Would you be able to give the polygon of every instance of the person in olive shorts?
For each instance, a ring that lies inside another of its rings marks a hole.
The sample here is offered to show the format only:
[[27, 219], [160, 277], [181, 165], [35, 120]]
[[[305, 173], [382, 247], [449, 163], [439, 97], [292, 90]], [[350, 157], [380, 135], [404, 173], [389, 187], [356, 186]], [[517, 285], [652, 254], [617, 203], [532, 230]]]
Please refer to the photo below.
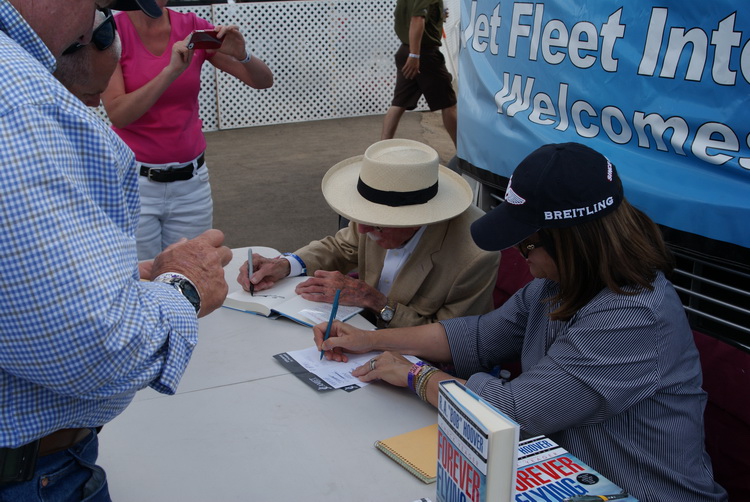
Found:
[[446, 67], [444, 56], [440, 51], [443, 24], [445, 13], [442, 0], [398, 0], [395, 9], [395, 31], [402, 43], [395, 56], [395, 60], [398, 72], [393, 101], [384, 118], [381, 139], [393, 139], [402, 115], [407, 110], [414, 110], [423, 94], [431, 111], [441, 110], [443, 123], [454, 144], [456, 143], [457, 111], [456, 107], [457, 99], [452, 84], [452, 76]]

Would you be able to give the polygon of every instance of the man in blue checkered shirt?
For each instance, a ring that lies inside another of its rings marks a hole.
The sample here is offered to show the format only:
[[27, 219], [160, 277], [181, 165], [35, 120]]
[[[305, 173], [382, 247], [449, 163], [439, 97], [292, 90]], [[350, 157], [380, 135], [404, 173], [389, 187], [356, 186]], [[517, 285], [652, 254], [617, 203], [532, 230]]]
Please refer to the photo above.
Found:
[[122, 412], [138, 390], [150, 386], [163, 393], [174, 393], [197, 340], [197, 318], [221, 306], [227, 290], [222, 268], [231, 258], [231, 251], [222, 245], [224, 235], [216, 229], [172, 247], [147, 264], [137, 265], [134, 233], [139, 211], [138, 187], [133, 154], [110, 129], [52, 76], [57, 59], [69, 45], [89, 43], [95, 8], [142, 9], [157, 16], [160, 11], [153, 0], [120, 0], [112, 6], [108, 0], [0, 0], [0, 164], [4, 176], [0, 186], [0, 292], [0, 500], [109, 500], [104, 472], [95, 465], [98, 443], [95, 430]]

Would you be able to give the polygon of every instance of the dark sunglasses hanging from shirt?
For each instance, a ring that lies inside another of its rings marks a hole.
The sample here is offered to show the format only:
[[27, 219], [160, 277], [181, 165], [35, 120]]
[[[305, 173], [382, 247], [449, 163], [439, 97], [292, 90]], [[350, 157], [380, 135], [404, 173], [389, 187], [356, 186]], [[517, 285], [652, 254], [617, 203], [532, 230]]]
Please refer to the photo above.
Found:
[[[104, 20], [97, 28], [93, 30], [91, 42], [96, 46], [98, 50], [103, 51], [109, 48], [114, 42], [116, 30], [116, 25], [111, 11], [109, 8], [101, 9], [105, 16]], [[85, 45], [76, 42], [67, 48], [63, 53], [64, 56], [75, 52], [84, 47]]]

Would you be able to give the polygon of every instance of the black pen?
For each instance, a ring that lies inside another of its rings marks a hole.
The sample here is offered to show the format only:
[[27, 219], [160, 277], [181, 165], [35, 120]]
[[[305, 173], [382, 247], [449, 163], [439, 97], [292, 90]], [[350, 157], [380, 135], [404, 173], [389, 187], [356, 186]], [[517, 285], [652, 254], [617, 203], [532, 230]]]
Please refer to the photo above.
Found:
[[254, 285], [251, 281], [250, 278], [252, 277], [253, 273], [253, 253], [252, 248], [248, 248], [248, 272], [249, 286], [249, 290], [252, 297], [254, 294]]

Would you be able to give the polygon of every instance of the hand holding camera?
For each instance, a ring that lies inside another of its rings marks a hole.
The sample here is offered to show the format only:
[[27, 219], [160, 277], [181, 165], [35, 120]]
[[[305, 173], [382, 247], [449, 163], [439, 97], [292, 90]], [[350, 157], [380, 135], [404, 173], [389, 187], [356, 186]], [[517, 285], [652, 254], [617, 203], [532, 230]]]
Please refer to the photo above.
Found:
[[220, 26], [216, 25], [213, 30], [197, 30], [192, 33], [186, 44], [188, 50], [192, 50], [199, 49], [212, 50], [226, 54], [241, 62], [248, 54], [245, 44], [245, 40], [238, 27], [234, 25]]

